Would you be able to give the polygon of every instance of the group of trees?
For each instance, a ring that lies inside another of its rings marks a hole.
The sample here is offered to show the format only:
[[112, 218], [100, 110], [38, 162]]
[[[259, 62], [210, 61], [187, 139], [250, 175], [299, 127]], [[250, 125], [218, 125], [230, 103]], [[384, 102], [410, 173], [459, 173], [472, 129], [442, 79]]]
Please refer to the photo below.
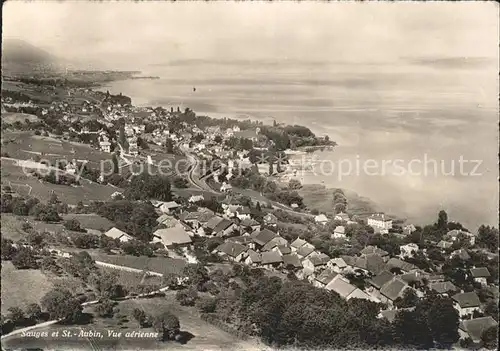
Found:
[[11, 261], [14, 266], [18, 269], [34, 269], [38, 268], [37, 256], [35, 251], [32, 247], [20, 245], [15, 245], [12, 240], [1, 237], [1, 260]]
[[153, 206], [147, 201], [141, 202], [137, 202], [126, 200], [117, 200], [115, 201], [100, 203], [93, 203], [92, 207], [94, 207], [96, 213], [112, 221], [116, 224], [116, 227], [124, 231], [138, 239], [146, 242], [150, 242], [153, 229], [157, 224], [156, 220], [158, 216], [155, 211]]
[[232, 135], [229, 139], [225, 140], [224, 144], [233, 150], [239, 151], [246, 150], [248, 151], [253, 149], [253, 143], [251, 139], [244, 138], [240, 137], [240, 138], [233, 136]]
[[23, 216], [32, 215], [38, 220], [48, 222], [57, 222], [61, 220], [61, 216], [57, 213], [67, 211], [67, 207], [56, 201], [57, 197], [53, 196], [49, 201], [49, 203], [45, 204], [41, 203], [37, 198], [31, 197], [26, 198], [20, 197], [14, 197], [10, 194], [2, 194], [0, 207], [2, 213], [12, 213], [16, 215]]
[[24, 327], [35, 324], [41, 321], [46, 319], [46, 315], [43, 314], [40, 306], [36, 303], [30, 303], [22, 309], [19, 307], [12, 307], [8, 308], [6, 316], [1, 315], [1, 335], [6, 334], [12, 331], [16, 327]]
[[154, 199], [162, 201], [168, 201], [172, 200], [171, 185], [168, 177], [160, 175], [151, 175], [146, 172], [142, 172], [140, 175], [133, 176], [129, 184], [124, 193], [125, 197], [130, 200], [145, 200]]
[[336, 188], [333, 193], [333, 208], [336, 214], [337, 213], [345, 212], [347, 208], [347, 199], [342, 189], [338, 188]]
[[81, 184], [80, 183], [75, 177], [66, 175], [55, 171], [53, 170], [48, 173], [49, 174], [43, 175], [35, 171], [34, 174], [36, 176], [40, 179], [47, 182], [52, 184], [63, 185], [72, 186], [70, 185], [75, 185], [79, 186]]

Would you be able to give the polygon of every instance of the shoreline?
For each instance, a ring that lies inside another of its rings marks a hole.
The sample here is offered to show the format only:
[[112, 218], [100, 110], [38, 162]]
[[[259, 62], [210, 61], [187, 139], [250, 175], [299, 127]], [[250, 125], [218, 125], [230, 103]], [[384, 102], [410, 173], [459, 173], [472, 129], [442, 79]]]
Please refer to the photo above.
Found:
[[[265, 120], [246, 114], [236, 114], [220, 112], [201, 112], [193, 111], [199, 116], [205, 116], [210, 118], [219, 119], [229, 118], [243, 121], [248, 120], [261, 122], [265, 124]], [[354, 190], [344, 188], [340, 188], [347, 194], [351, 201], [360, 204], [361, 209], [367, 204], [372, 213], [378, 212], [375, 210], [381, 206], [369, 198], [362, 196]], [[302, 146], [295, 149], [287, 149], [302, 154], [309, 154], [311, 155], [317, 152], [321, 152], [326, 150], [331, 151], [335, 149], [335, 147], [339, 146], [334, 140], [332, 145]], [[329, 203], [333, 194], [334, 187], [328, 187], [320, 183], [308, 183], [306, 184], [302, 184], [302, 188], [299, 190], [299, 194], [303, 197], [300, 191], [302, 189], [321, 188], [323, 193], [327, 194]], [[151, 108], [160, 107], [166, 108], [171, 107], [164, 105], [152, 106], [148, 103], [137, 105], [133, 105], [134, 97], [128, 95], [125, 91], [124, 94], [132, 99], [132, 106], [137, 107], [147, 107]], [[332, 214], [333, 206], [329, 205], [327, 209], [326, 205], [322, 210], [318, 209], [321, 213]], [[113, 82], [102, 82], [97, 88], [109, 88], [108, 84]], [[279, 178], [277, 180], [279, 184], [285, 185], [289, 182]], [[133, 79], [120, 79], [119, 81], [127, 81]], [[356, 205], [353, 212], [359, 212]], [[389, 214], [391, 217], [398, 218], [398, 216]], [[315, 208], [314, 206], [308, 206], [311, 210]], [[307, 124], [305, 127], [310, 128]]]

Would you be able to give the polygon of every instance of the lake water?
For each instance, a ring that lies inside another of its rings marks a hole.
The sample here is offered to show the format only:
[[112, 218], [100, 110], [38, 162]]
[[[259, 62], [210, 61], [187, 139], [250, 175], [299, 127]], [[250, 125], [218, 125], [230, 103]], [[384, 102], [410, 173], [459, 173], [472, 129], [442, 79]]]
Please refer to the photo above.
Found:
[[[364, 64], [292, 62], [233, 62], [181, 61], [142, 68], [143, 74], [161, 76], [159, 80], [133, 80], [113, 82], [107, 88], [113, 93], [121, 92], [130, 96], [135, 105], [189, 107], [197, 113], [215, 117], [250, 118], [270, 123], [275, 121], [308, 126], [318, 135], [328, 135], [340, 145], [332, 151], [318, 152], [315, 172], [304, 175], [304, 183], [321, 183], [329, 187], [340, 187], [352, 190], [376, 203], [387, 213], [405, 217], [415, 224], [433, 223], [440, 209], [446, 209], [451, 220], [459, 221], [473, 230], [480, 224], [498, 224], [498, 78], [496, 65], [489, 62], [452, 62], [448, 64], [412, 62], [393, 64]], [[460, 169], [459, 158], [469, 161]], [[480, 160], [480, 166], [476, 169], [474, 160]], [[339, 175], [339, 167], [346, 174]], [[348, 172], [349, 163], [354, 170]], [[399, 167], [394, 163], [398, 158]], [[356, 161], [360, 165], [356, 171]]]

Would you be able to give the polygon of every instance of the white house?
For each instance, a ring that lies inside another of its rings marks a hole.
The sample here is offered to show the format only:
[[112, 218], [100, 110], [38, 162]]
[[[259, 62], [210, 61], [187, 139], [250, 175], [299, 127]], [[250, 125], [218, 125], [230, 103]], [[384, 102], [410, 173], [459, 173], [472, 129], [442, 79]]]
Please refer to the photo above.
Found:
[[328, 218], [323, 214], [318, 214], [320, 215], [315, 216], [315, 222], [321, 224], [326, 224], [328, 222]]
[[133, 237], [126, 233], [120, 230], [115, 227], [112, 228], [103, 234], [113, 239], [117, 239], [121, 242], [127, 242], [134, 239]]
[[392, 228], [393, 222], [390, 218], [386, 218], [384, 214], [375, 214], [367, 218], [367, 224], [373, 228], [376, 232], [384, 233], [388, 233], [388, 230]]
[[99, 142], [99, 146], [101, 150], [101, 151], [109, 153], [111, 152], [110, 146], [111, 148], [111, 144], [108, 139], [104, 134]]
[[407, 257], [410, 258], [414, 256], [414, 255], [419, 249], [418, 245], [414, 243], [408, 243], [410, 244], [402, 245], [400, 247], [400, 257], [403, 258]]
[[191, 203], [194, 203], [202, 201], [204, 201], [204, 199], [203, 195], [193, 195], [187, 200]]
[[334, 232], [331, 236], [331, 238], [336, 239], [345, 239], [346, 237], [345, 231], [345, 227], [343, 226], [337, 226], [334, 230]]
[[225, 182], [224, 181], [220, 189], [221, 192], [227, 192], [231, 190], [232, 190], [232, 186], [229, 184]]
[[484, 286], [488, 286], [487, 279], [489, 276], [490, 278], [490, 273], [486, 267], [477, 267], [479, 268], [474, 268], [470, 269], [470, 272], [475, 282], [479, 283]]
[[345, 213], [341, 212], [341, 213], [336, 214], [334, 218], [335, 220], [344, 221], [346, 222], [350, 220], [349, 216]]
[[459, 313], [460, 317], [464, 317], [468, 315], [472, 315], [474, 311], [480, 311], [480, 301], [478, 295], [474, 292], [468, 292], [466, 293], [459, 293], [453, 296], [452, 298], [454, 302], [454, 307]]
[[180, 205], [174, 201], [169, 201], [171, 202], [165, 202], [161, 204], [160, 209], [163, 213], [167, 213], [165, 214], [171, 213], [177, 209]]

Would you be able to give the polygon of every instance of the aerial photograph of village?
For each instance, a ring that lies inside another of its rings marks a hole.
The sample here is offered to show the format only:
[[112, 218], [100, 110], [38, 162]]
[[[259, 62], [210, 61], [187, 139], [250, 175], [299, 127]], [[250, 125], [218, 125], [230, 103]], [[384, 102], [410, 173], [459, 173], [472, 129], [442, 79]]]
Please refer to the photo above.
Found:
[[494, 350], [498, 348], [499, 290], [499, 143], [499, 5], [493, 2], [203, 2], [171, 2], [9, 1], [2, 6], [1, 150], [1, 350], [415, 350], [420, 349]]

